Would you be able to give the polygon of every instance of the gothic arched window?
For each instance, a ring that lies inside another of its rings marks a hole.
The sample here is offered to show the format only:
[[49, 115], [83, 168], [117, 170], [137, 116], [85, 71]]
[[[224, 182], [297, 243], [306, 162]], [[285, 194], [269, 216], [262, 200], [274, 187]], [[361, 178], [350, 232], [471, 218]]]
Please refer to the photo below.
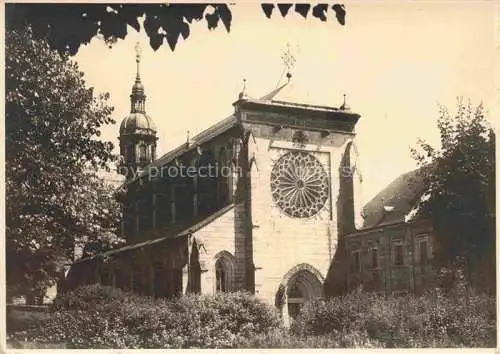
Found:
[[227, 252], [224, 251], [217, 259], [215, 263], [215, 292], [228, 292], [232, 290], [233, 286], [233, 269], [234, 265], [233, 256]]
[[227, 290], [226, 284], [227, 280], [227, 274], [224, 266], [220, 260], [216, 263], [215, 269], [216, 267], [216, 291], [219, 292], [226, 292]]

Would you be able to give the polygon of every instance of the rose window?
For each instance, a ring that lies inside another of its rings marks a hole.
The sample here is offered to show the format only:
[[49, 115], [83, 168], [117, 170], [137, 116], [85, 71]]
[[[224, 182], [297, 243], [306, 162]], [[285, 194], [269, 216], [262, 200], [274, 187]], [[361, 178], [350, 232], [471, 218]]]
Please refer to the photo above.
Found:
[[301, 218], [313, 216], [319, 212], [324, 206], [328, 198], [329, 190], [328, 176], [320, 162], [313, 155], [303, 152], [289, 152], [280, 157], [273, 167], [271, 174], [271, 188], [273, 199], [277, 204], [288, 216]]

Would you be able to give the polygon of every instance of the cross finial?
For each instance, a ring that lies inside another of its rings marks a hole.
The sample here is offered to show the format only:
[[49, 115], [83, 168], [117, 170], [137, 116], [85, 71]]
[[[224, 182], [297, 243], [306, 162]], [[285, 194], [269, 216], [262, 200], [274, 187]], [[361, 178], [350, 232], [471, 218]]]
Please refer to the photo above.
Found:
[[291, 77], [291, 72], [290, 74], [291, 69], [294, 65], [296, 60], [291, 51], [289, 42], [287, 42], [286, 49], [282, 55], [281, 56], [283, 63], [286, 67], [287, 71], [287, 78], [290, 79]]
[[139, 42], [137, 42], [135, 46], [136, 57], [136, 61], [139, 62], [140, 60], [141, 55], [142, 51], [142, 49]]
[[242, 90], [239, 95], [239, 99], [243, 99], [247, 98], [246, 87], [246, 78], [243, 78], [243, 86]]
[[139, 42], [137, 42], [135, 46], [136, 58], [137, 68], [136, 81], [140, 81], [140, 73], [139, 66], [141, 55], [142, 49]]

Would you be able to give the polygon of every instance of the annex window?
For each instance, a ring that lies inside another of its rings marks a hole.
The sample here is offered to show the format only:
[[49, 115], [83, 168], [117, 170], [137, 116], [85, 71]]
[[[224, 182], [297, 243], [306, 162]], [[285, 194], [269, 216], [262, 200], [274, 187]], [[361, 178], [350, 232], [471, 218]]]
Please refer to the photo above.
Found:
[[371, 269], [374, 269], [378, 268], [378, 249], [374, 248], [373, 247], [370, 251], [370, 265]]
[[353, 272], [360, 272], [361, 270], [361, 252], [360, 250], [356, 250], [352, 252], [352, 259], [351, 268]]
[[403, 265], [404, 264], [403, 249], [403, 245], [401, 244], [397, 244], [393, 246], [394, 256], [394, 265], [399, 266]]
[[427, 240], [421, 240], [419, 243], [419, 259], [421, 264], [426, 264], [428, 261], [428, 245]]

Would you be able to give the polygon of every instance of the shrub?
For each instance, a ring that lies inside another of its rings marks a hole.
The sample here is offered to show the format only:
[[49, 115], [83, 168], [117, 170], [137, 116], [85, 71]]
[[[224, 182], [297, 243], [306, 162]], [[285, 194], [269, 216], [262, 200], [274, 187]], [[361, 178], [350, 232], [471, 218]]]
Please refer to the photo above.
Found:
[[9, 338], [10, 342], [21, 341], [44, 343], [64, 343], [67, 348], [303, 348], [376, 347], [494, 347], [496, 343], [496, 313], [495, 298], [465, 288], [455, 289], [446, 293], [430, 291], [420, 296], [385, 296], [358, 292], [335, 298], [312, 301], [306, 304], [289, 331], [283, 328], [279, 317], [274, 308], [245, 293], [220, 294], [215, 296], [191, 295], [165, 300], [142, 297], [115, 289], [95, 285], [81, 288], [58, 297], [47, 317], [36, 320], [36, 325], [21, 331], [15, 331]]
[[353, 334], [385, 347], [494, 347], [496, 343], [496, 310], [494, 298], [483, 294], [478, 294], [469, 289], [456, 289], [445, 294], [433, 290], [417, 297], [409, 294], [404, 296], [385, 296], [357, 292], [345, 296], [323, 300], [317, 300], [307, 303], [290, 329], [297, 336], [317, 336], [332, 335], [338, 338], [347, 338]]
[[354, 292], [344, 296], [327, 299], [319, 299], [313, 300], [305, 304], [298, 317], [291, 327], [292, 332], [298, 335], [320, 335], [338, 332], [347, 332], [356, 328], [363, 314], [367, 311], [372, 295], [367, 293], [358, 292]]
[[81, 310], [92, 309], [100, 305], [109, 305], [115, 303], [133, 302], [134, 303], [141, 302], [141, 297], [129, 292], [125, 292], [119, 289], [109, 286], [102, 286], [97, 284], [80, 287], [68, 292], [58, 294], [51, 305], [50, 309], [53, 311], [62, 310]]
[[165, 300], [155, 300], [151, 298], [140, 297], [117, 289], [94, 285], [86, 286], [58, 297], [54, 303], [50, 317], [39, 327], [14, 333], [17, 339], [49, 343], [66, 343], [67, 347], [76, 348], [215, 348], [233, 347], [242, 338], [254, 336], [280, 327], [281, 322], [275, 310], [249, 294], [241, 293], [222, 294], [214, 296], [191, 295]]

